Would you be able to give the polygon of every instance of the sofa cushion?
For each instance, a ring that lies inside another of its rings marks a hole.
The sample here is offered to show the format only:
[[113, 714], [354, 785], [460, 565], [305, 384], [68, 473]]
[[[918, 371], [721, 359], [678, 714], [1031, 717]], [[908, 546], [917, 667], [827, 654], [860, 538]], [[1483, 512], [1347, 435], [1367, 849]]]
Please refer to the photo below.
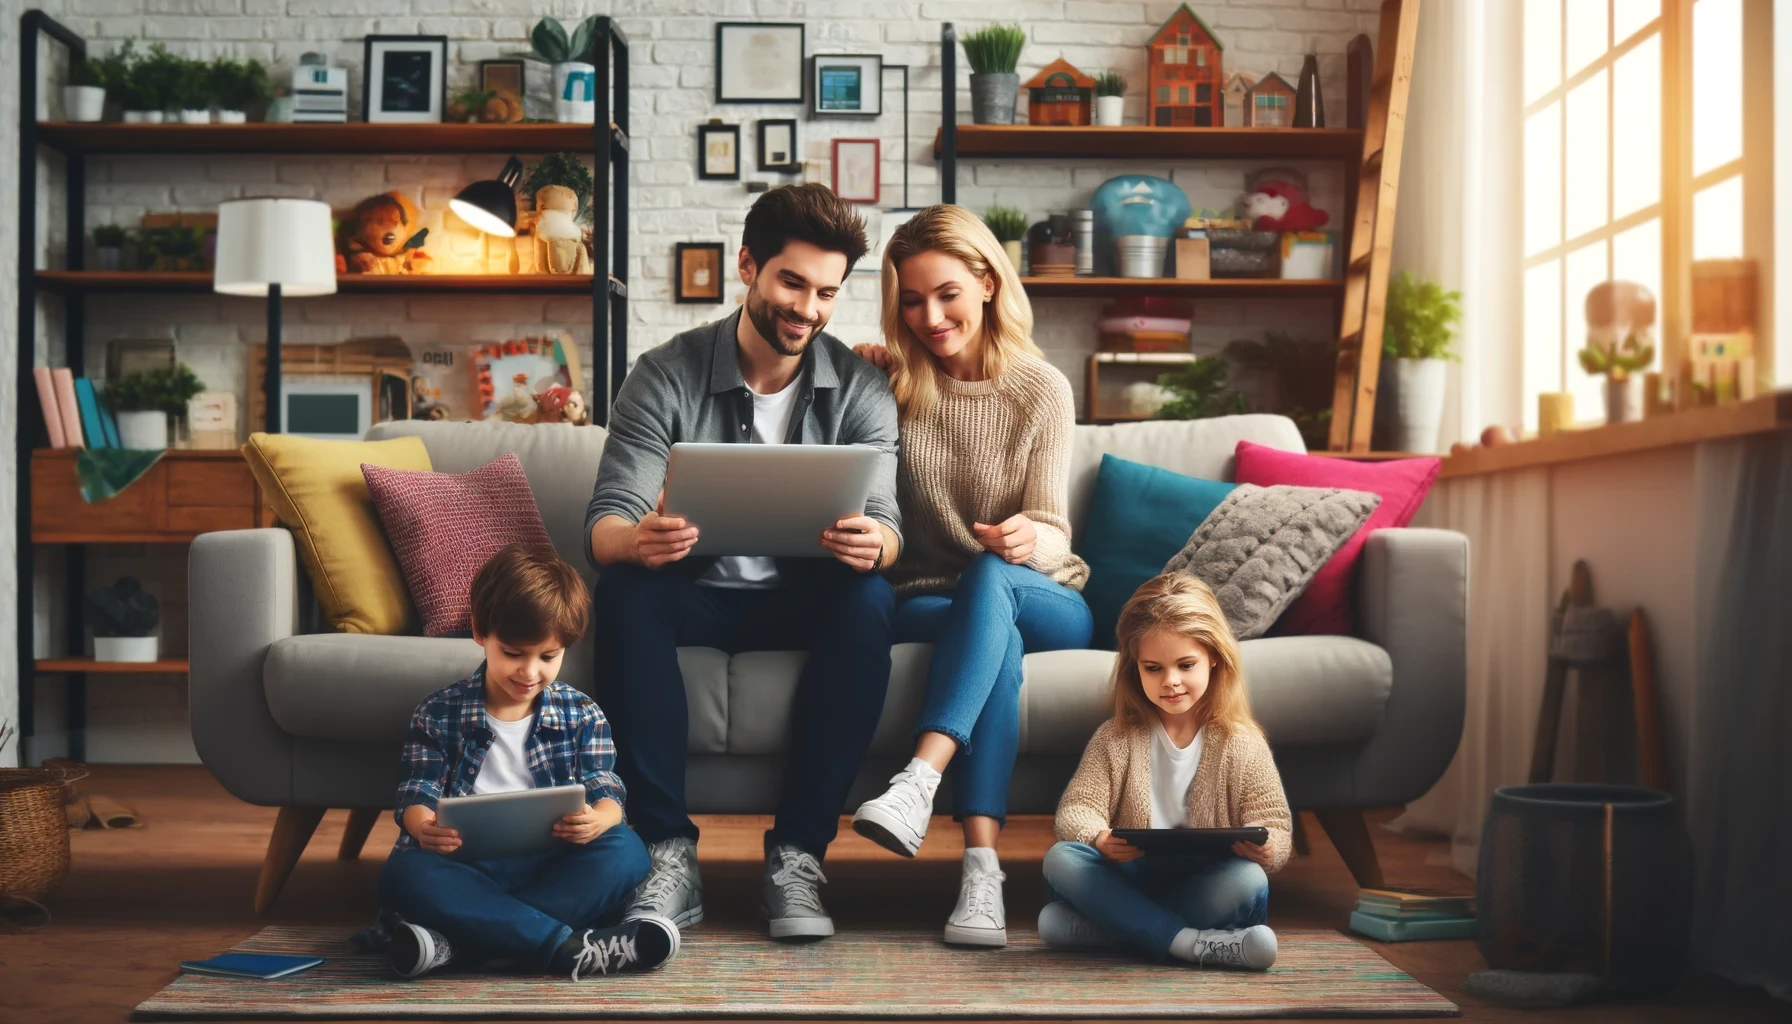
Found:
[[1087, 521], [1100, 463], [1104, 454], [1194, 477], [1218, 481], [1234, 481], [1234, 451], [1238, 442], [1247, 440], [1267, 447], [1304, 454], [1304, 442], [1293, 421], [1284, 416], [1253, 414], [1188, 421], [1164, 421], [1102, 426], [1081, 425], [1074, 428], [1069, 490], [1073, 545], [1081, 554], [1080, 541]]

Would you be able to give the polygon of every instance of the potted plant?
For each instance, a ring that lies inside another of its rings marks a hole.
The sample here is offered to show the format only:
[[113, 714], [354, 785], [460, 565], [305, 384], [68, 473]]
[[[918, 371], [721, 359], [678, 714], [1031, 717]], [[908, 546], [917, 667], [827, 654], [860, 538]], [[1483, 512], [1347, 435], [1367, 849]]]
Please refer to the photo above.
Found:
[[105, 399], [115, 414], [121, 447], [129, 449], [156, 450], [166, 449], [171, 416], [183, 415], [188, 401], [205, 389], [196, 374], [183, 363], [174, 367], [140, 371], [126, 375], [106, 386]]
[[992, 25], [967, 35], [962, 41], [971, 68], [970, 83], [973, 122], [979, 124], [1013, 124], [1019, 89], [1018, 59], [1026, 38], [1026, 31], [1018, 25]]
[[1409, 271], [1401, 271], [1388, 285], [1383, 337], [1383, 368], [1380, 376], [1382, 398], [1392, 398], [1390, 405], [1393, 450], [1411, 452], [1436, 451], [1446, 385], [1445, 364], [1457, 358], [1451, 347], [1461, 318], [1460, 292], [1444, 289], [1437, 282], [1417, 280]]
[[127, 82], [122, 100], [125, 111], [124, 118], [127, 122], [162, 123], [165, 119], [165, 111], [178, 99], [185, 62], [167, 51], [161, 43], [153, 44], [148, 55], [129, 57]]
[[206, 229], [194, 226], [170, 226], [139, 229], [135, 236], [138, 270], [156, 272], [176, 272], [206, 269]]
[[221, 123], [239, 124], [247, 122], [250, 109], [263, 106], [271, 100], [273, 93], [265, 66], [258, 60], [234, 61], [227, 58], [220, 58], [212, 63], [210, 70], [211, 87], [218, 109], [217, 120]]
[[85, 597], [86, 618], [94, 633], [94, 658], [101, 662], [155, 662], [159, 654], [159, 607], [156, 598], [144, 590], [136, 578], [127, 576], [106, 587], [91, 592]]
[[1228, 390], [1229, 364], [1223, 356], [1214, 355], [1197, 358], [1184, 366], [1158, 376], [1156, 383], [1168, 392], [1170, 397], [1157, 411], [1156, 418], [1170, 420], [1189, 420], [1247, 413], [1248, 407], [1244, 394]]
[[1642, 387], [1642, 373], [1654, 363], [1654, 347], [1646, 329], [1634, 329], [1627, 332], [1621, 341], [1614, 344], [1604, 344], [1592, 337], [1578, 355], [1582, 367], [1588, 374], [1605, 376], [1606, 423], [1613, 424], [1641, 420], [1644, 415]]
[[554, 120], [566, 123], [593, 123], [595, 119], [595, 66], [588, 62], [596, 29], [596, 16], [589, 16], [569, 35], [558, 20], [552, 17], [543, 17], [531, 31], [530, 38], [533, 49], [523, 56], [551, 65], [553, 69]]
[[211, 107], [215, 100], [212, 66], [203, 61], [178, 59], [178, 70], [174, 78], [172, 103], [179, 111], [179, 119], [182, 124], [212, 124]]
[[119, 271], [121, 264], [122, 251], [126, 238], [126, 231], [115, 223], [94, 227], [92, 234], [98, 257], [98, 269], [104, 271]]
[[63, 96], [65, 115], [70, 122], [97, 122], [103, 120], [105, 100], [105, 80], [103, 63], [89, 58], [79, 58], [70, 65], [70, 84], [64, 87]]
[[1117, 127], [1124, 124], [1124, 96], [1126, 89], [1126, 80], [1118, 72], [1109, 70], [1095, 76], [1095, 125]]
[[983, 219], [1002, 246], [1017, 274], [1021, 271], [1022, 242], [1028, 227], [1024, 212], [1014, 208], [997, 206], [989, 208]]

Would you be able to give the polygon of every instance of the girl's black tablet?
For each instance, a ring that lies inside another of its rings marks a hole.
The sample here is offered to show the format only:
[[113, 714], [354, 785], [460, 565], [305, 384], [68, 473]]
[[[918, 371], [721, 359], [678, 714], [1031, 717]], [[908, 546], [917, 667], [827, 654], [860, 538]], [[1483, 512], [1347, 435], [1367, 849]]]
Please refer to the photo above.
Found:
[[1267, 843], [1268, 831], [1263, 826], [1235, 828], [1120, 829], [1113, 829], [1112, 835], [1148, 852], [1165, 853], [1194, 853], [1221, 854], [1230, 853], [1232, 844], [1241, 841], [1260, 845]]

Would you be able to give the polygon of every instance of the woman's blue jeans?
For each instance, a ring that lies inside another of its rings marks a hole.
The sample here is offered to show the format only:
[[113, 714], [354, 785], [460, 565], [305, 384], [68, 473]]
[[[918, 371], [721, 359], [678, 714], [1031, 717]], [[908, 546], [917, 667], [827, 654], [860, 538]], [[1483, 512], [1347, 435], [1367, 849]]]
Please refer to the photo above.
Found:
[[1236, 856], [1186, 856], [1147, 854], [1122, 864], [1107, 859], [1094, 847], [1085, 843], [1058, 842], [1046, 852], [1042, 869], [1050, 894], [1070, 904], [1082, 916], [1100, 925], [1107, 933], [1160, 960], [1168, 955], [1173, 938], [1183, 929], [1243, 928], [1266, 923], [1269, 887], [1266, 872], [1255, 862]]
[[1086, 647], [1092, 631], [1092, 618], [1081, 594], [1026, 566], [1009, 564], [991, 553], [982, 553], [962, 572], [954, 593], [913, 596], [898, 608], [895, 630], [897, 642], [935, 642], [927, 694], [916, 735], [935, 731], [956, 740], [960, 749], [953, 763], [955, 819], [984, 815], [1005, 822], [1007, 795], [1018, 744], [1023, 654]]

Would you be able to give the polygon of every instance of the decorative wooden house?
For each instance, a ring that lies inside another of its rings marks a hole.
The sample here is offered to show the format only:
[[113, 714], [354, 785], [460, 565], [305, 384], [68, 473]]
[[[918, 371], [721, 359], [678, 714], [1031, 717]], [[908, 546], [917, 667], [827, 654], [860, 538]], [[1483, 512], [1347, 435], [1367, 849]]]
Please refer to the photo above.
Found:
[[1148, 44], [1149, 71], [1147, 123], [1154, 126], [1218, 126], [1224, 123], [1222, 88], [1222, 46], [1203, 22], [1187, 5], [1183, 3], [1153, 36]]
[[1232, 75], [1223, 89], [1223, 124], [1227, 126], [1242, 127], [1247, 125], [1247, 97], [1256, 80], [1251, 75], [1240, 72]]
[[1246, 125], [1252, 127], [1290, 127], [1293, 123], [1293, 107], [1297, 93], [1296, 89], [1275, 72], [1270, 72], [1256, 82], [1246, 94]]
[[1083, 73], [1062, 57], [1048, 65], [1025, 84], [1029, 94], [1028, 119], [1032, 125], [1085, 126], [1092, 124], [1091, 113], [1094, 79]]

